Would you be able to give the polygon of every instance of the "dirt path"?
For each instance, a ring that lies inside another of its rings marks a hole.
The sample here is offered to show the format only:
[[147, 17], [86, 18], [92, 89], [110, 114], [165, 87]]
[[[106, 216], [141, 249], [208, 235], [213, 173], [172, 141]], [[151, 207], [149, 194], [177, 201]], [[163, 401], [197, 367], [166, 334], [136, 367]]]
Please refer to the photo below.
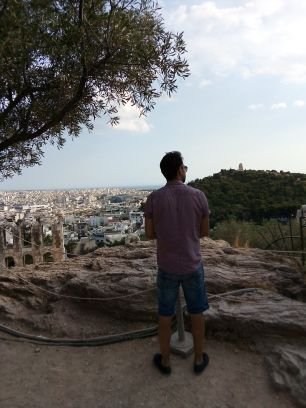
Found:
[[172, 376], [164, 378], [151, 364], [151, 357], [157, 349], [157, 339], [153, 338], [93, 348], [66, 348], [35, 345], [8, 340], [3, 335], [0, 341], [1, 362], [0, 369], [0, 408], [7, 408], [126, 408], [136, 408], [140, 407], [153, 408], [191, 408], [195, 407], [208, 408], [287, 408], [295, 406], [286, 394], [278, 393], [271, 388], [262, 356], [251, 352], [237, 349], [234, 345], [211, 340], [207, 342], [207, 350], [212, 361], [204, 374], [196, 378], [192, 372], [192, 357], [186, 359], [176, 356], [172, 357]]

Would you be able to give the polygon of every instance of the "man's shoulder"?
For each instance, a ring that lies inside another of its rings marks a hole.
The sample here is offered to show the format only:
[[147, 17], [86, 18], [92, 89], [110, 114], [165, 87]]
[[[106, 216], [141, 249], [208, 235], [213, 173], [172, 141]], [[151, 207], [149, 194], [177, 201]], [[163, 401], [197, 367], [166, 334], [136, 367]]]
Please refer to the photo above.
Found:
[[182, 183], [178, 185], [173, 187], [173, 186], [170, 187], [166, 185], [158, 189], [151, 192], [150, 196], [153, 197], [158, 197], [162, 196], [166, 194], [174, 188], [175, 189], [183, 190], [185, 195], [186, 194], [193, 195], [199, 197], [205, 195], [202, 191], [198, 189], [188, 185]]
[[194, 187], [187, 185], [185, 185], [186, 189], [186, 191], [187, 191], [191, 194], [199, 196], [203, 195], [204, 193], [200, 190]]
[[174, 188], [175, 190], [179, 189], [179, 190], [183, 189], [185, 193], [186, 192], [192, 194], [198, 195], [202, 195], [203, 193], [202, 191], [198, 189], [183, 183], [180, 183], [180, 184], [173, 186], [168, 186], [166, 185], [156, 190], [152, 191], [150, 195], [156, 196], [162, 194], [166, 193]]
[[166, 186], [164, 186], [160, 188], [152, 191], [150, 194], [151, 197], [155, 197], [163, 194], [166, 190]]

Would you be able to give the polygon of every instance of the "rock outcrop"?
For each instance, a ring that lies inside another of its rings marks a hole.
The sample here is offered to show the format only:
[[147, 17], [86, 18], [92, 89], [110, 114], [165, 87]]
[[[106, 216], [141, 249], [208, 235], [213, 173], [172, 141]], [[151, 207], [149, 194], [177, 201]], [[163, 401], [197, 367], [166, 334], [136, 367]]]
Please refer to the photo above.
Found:
[[206, 314], [206, 318], [208, 329], [212, 333], [227, 338], [242, 339], [249, 342], [259, 341], [268, 336], [276, 336], [285, 338], [306, 339], [306, 304], [302, 302], [291, 299], [271, 291], [260, 289], [253, 291], [228, 296], [216, 297], [210, 303], [210, 308]]
[[276, 388], [285, 391], [289, 391], [295, 400], [301, 406], [306, 407], [306, 352], [304, 344], [300, 346], [294, 345], [282, 345], [276, 347], [266, 356], [266, 360], [270, 376], [273, 383]]
[[[94, 253], [62, 262], [48, 263], [22, 268], [3, 269], [0, 276], [0, 305], [1, 319], [30, 322], [38, 315], [41, 323], [34, 324], [39, 329], [49, 330], [41, 325], [42, 316], [47, 316], [48, 325], [52, 320], [53, 312], [59, 304], [65, 304], [68, 311], [83, 309], [94, 311], [123, 319], [138, 321], [156, 321], [156, 249], [153, 242], [140, 242], [132, 245], [98, 249]], [[233, 249], [226, 242], [204, 239], [201, 246], [205, 267], [207, 287], [211, 300], [211, 308], [208, 314], [208, 322], [213, 331], [221, 326], [228, 330], [250, 333], [252, 327], [260, 327], [260, 331], [297, 332], [304, 332], [303, 319], [305, 311], [303, 300], [306, 292], [302, 271], [294, 259], [281, 257], [270, 252], [252, 249]], [[257, 288], [256, 292], [246, 294], [242, 293], [232, 297], [220, 295], [228, 292], [246, 288]], [[90, 298], [86, 302], [74, 298]]]
[[[51, 336], [88, 337], [109, 333], [117, 333], [128, 329], [146, 327], [156, 321], [156, 248], [153, 242], [139, 242], [125, 246], [99, 249], [93, 253], [62, 262], [48, 263], [20, 268], [3, 269], [0, 273], [0, 321], [17, 328], [30, 330]], [[306, 291], [305, 280], [301, 267], [295, 259], [281, 256], [272, 252], [253, 249], [233, 249], [225, 242], [202, 239], [201, 248], [204, 261], [207, 288], [210, 295], [210, 308], [206, 313], [207, 331], [210, 335], [250, 344], [268, 355], [268, 362], [273, 369], [272, 377], [275, 383], [290, 390], [293, 396], [299, 401], [306, 400], [305, 389], [305, 374], [306, 360], [304, 354], [298, 352], [296, 347], [306, 346]], [[291, 349], [285, 352], [282, 348], [290, 343]]]

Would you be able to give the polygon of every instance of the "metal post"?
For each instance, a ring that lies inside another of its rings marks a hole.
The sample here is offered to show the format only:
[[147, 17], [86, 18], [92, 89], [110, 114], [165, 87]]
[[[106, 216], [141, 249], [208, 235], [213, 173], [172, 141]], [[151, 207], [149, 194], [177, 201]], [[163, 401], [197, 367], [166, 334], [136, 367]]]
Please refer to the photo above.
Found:
[[177, 307], [176, 314], [178, 329], [178, 339], [180, 342], [185, 341], [184, 319], [183, 315], [183, 311], [181, 303], [180, 294], [180, 292], [177, 301]]
[[292, 228], [291, 215], [289, 215], [289, 224], [290, 232], [291, 246], [292, 252], [294, 249], [293, 239], [292, 232]]
[[191, 333], [184, 331], [184, 322], [183, 309], [181, 303], [181, 289], [179, 289], [178, 297], [177, 301], [176, 310], [177, 326], [177, 330], [171, 337], [171, 341], [170, 345], [172, 353], [178, 354], [184, 357], [188, 357], [193, 351], [193, 339]]
[[300, 222], [300, 230], [301, 244], [301, 248], [302, 254], [301, 258], [302, 260], [302, 264], [304, 267], [305, 263], [305, 259], [304, 248], [304, 243], [303, 226], [303, 218], [302, 216], [299, 218]]

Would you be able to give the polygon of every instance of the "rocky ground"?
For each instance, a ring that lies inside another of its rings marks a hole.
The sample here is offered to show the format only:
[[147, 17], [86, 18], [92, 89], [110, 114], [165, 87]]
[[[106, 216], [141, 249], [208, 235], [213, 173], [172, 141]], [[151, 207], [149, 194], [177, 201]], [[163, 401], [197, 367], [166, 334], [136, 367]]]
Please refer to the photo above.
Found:
[[0, 345], [1, 361], [0, 408], [122, 408], [189, 408], [193, 407], [210, 408], [287, 408], [294, 407], [294, 401], [286, 394], [272, 389], [262, 355], [239, 348], [229, 343], [209, 340], [206, 347], [211, 359], [209, 367], [201, 376], [195, 377], [192, 371], [192, 357], [185, 359], [174, 355], [171, 362], [173, 371], [170, 377], [163, 377], [151, 364], [152, 355], [157, 349], [157, 338], [139, 340], [94, 348], [65, 348], [40, 346], [1, 340]]
[[[211, 307], [206, 314], [209, 347], [216, 363], [199, 383], [192, 377], [186, 361], [176, 357], [174, 362], [179, 368], [169, 381], [158, 383], [165, 392], [169, 383], [180, 395], [181, 381], [187, 381], [186, 400], [178, 397], [178, 401], [187, 401], [189, 397], [207, 407], [257, 407], [292, 406], [293, 402], [306, 406], [306, 287], [302, 270], [295, 260], [259, 250], [231, 248], [226, 242], [204, 239], [201, 246]], [[143, 242], [134, 245], [97, 250], [92, 254], [60, 263], [44, 264], [0, 271], [0, 315], [1, 323], [19, 330], [52, 337], [71, 338], [85, 338], [139, 329], [154, 325], [156, 318], [156, 297], [155, 288], [156, 266], [156, 250], [154, 244]], [[136, 383], [146, 377], [156, 379], [156, 374], [150, 364], [151, 354], [156, 347], [154, 338], [89, 349], [69, 349], [68, 353], [63, 349], [19, 343], [1, 341], [2, 355], [9, 356], [1, 366], [10, 385], [1, 390], [0, 407], [39, 406], [33, 388], [37, 381], [42, 384], [42, 398], [46, 407], [59, 405], [46, 405], [51, 389], [63, 394], [58, 398], [63, 407], [104, 406], [158, 406], [145, 404], [146, 400]], [[67, 400], [64, 392], [65, 386], [59, 384], [60, 378], [74, 390], [84, 370], [89, 380], [84, 397], [71, 403]], [[10, 406], [10, 390], [17, 374], [19, 381], [30, 389], [32, 403], [28, 405], [15, 395], [14, 404]], [[98, 375], [111, 387], [101, 406], [97, 398], [95, 404], [90, 403], [89, 389], [98, 399], [99, 393], [94, 377]], [[276, 389], [288, 392], [292, 401], [282, 394], [281, 399], [268, 387], [268, 377]], [[172, 391], [158, 396], [159, 403], [169, 401], [161, 398], [174, 398]], [[71, 372], [71, 383], [67, 379], [70, 368], [69, 354], [76, 365]], [[109, 385], [113, 382], [121, 385], [122, 397]], [[51, 359], [55, 363], [49, 378], [45, 373]], [[146, 388], [156, 400], [156, 384]], [[22, 365], [32, 373], [30, 377], [26, 377]], [[83, 356], [92, 356], [88, 367]], [[185, 315], [186, 328], [190, 327], [188, 315]], [[231, 391], [237, 378], [238, 374], [242, 377]], [[204, 405], [205, 395], [212, 403]], [[106, 380], [110, 369], [113, 380]], [[188, 388], [198, 384], [189, 395]], [[117, 363], [120, 352], [121, 365]], [[260, 403], [260, 397], [268, 399]], [[118, 405], [111, 405], [111, 399]], [[133, 396], [133, 388], [138, 398]]]

